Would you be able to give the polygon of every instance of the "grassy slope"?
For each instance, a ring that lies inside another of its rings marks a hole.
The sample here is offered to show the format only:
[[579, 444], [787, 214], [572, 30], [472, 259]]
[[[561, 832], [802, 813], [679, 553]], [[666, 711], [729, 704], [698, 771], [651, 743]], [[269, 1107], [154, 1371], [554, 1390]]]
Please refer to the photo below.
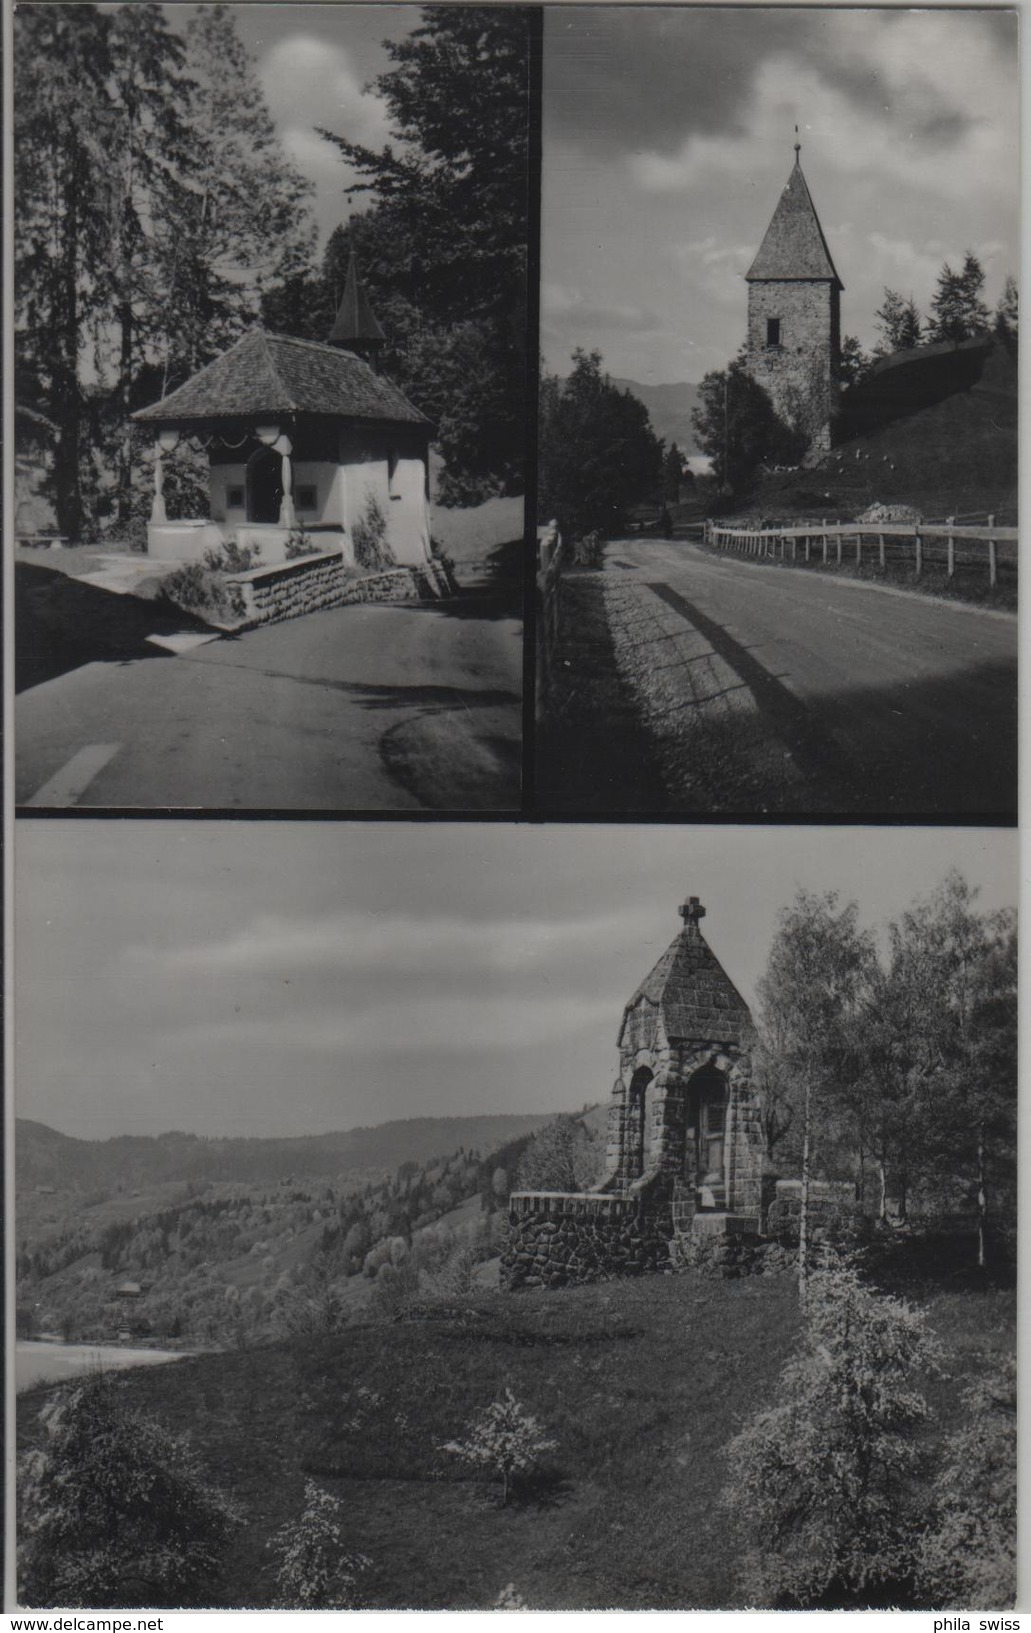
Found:
[[[313, 1474], [346, 1505], [346, 1543], [374, 1560], [367, 1588], [373, 1607], [488, 1609], [508, 1582], [535, 1608], [735, 1606], [733, 1518], [717, 1503], [725, 1472], [720, 1450], [754, 1409], [775, 1399], [778, 1374], [796, 1339], [797, 1310], [793, 1282], [785, 1277], [718, 1283], [687, 1275], [564, 1290], [481, 1297], [432, 1319], [384, 1326], [356, 1325], [339, 1338], [196, 1359], [125, 1375], [132, 1400], [174, 1428], [189, 1431], [217, 1483], [237, 1496], [249, 1520], [233, 1551], [218, 1602], [226, 1606], [268, 1605], [273, 1589], [267, 1538], [300, 1507], [305, 1472]], [[493, 1487], [469, 1475], [438, 1449], [508, 1384], [556, 1439], [555, 1484], [545, 1499], [500, 1509]], [[1008, 1293], [936, 1293], [929, 1307], [933, 1323], [955, 1359], [957, 1376], [934, 1386], [931, 1418], [940, 1427], [954, 1419], [961, 1378], [983, 1350], [1009, 1348], [1013, 1309]], [[25, 1432], [35, 1439], [42, 1390], [21, 1397]]]

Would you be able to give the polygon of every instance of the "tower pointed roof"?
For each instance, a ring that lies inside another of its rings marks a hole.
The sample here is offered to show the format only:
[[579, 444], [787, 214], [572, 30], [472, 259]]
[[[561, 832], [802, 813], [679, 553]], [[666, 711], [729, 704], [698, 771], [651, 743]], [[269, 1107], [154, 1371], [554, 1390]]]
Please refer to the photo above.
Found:
[[625, 1006], [620, 1032], [620, 1045], [630, 1016], [640, 1006], [661, 1023], [667, 1041], [696, 1039], [727, 1044], [747, 1044], [754, 1031], [748, 1007], [701, 934], [700, 921], [706, 912], [697, 897], [690, 897], [679, 910], [685, 925]]
[[795, 163], [778, 202], [757, 255], [745, 276], [747, 281], [830, 281], [841, 290], [843, 286], [834, 266], [799, 160], [799, 148], [797, 143]]
[[330, 344], [353, 349], [377, 347], [385, 342], [385, 335], [373, 313], [366, 293], [358, 274], [356, 254], [352, 247], [349, 257], [344, 290], [329, 338]]

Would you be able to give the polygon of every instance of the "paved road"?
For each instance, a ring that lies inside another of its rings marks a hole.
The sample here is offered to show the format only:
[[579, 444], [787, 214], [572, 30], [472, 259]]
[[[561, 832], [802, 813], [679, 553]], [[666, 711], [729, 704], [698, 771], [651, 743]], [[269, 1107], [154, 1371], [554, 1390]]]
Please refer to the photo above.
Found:
[[[610, 607], [617, 587], [637, 611], [659, 614], [666, 637], [663, 650], [647, 652], [644, 624], [639, 635], [616, 638], [637, 640], [635, 689], [648, 699], [648, 667], [661, 676], [667, 721], [671, 719], [670, 665], [681, 665], [681, 699], [688, 697], [687, 666], [702, 663], [733, 680], [722, 682], [727, 697], [734, 681], [763, 730], [764, 758], [751, 780], [757, 791], [736, 808], [844, 813], [1005, 815], [1015, 812], [1017, 756], [1017, 619], [847, 580], [714, 556], [688, 543], [637, 540], [610, 545], [606, 558], [606, 600]], [[682, 737], [707, 710], [702, 706], [680, 710], [676, 726]], [[728, 779], [740, 789], [750, 781], [737, 766]], [[675, 636], [690, 636], [679, 657]], [[784, 765], [783, 785], [778, 788], [775, 765]]]
[[508, 810], [518, 806], [521, 717], [521, 627], [489, 594], [473, 592], [443, 604], [351, 607], [314, 614], [173, 654], [135, 644], [132, 657], [87, 662], [23, 691], [16, 708], [16, 796], [19, 803], [55, 806], [267, 808], [326, 810]]

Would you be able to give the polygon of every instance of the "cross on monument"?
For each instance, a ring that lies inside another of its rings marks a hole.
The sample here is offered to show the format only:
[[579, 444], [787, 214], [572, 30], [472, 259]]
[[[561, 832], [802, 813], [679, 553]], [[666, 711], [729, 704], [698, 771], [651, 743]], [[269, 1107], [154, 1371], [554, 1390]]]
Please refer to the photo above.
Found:
[[701, 919], [705, 916], [706, 910], [697, 896], [691, 896], [683, 903], [678, 910], [686, 928], [692, 925], [697, 925]]

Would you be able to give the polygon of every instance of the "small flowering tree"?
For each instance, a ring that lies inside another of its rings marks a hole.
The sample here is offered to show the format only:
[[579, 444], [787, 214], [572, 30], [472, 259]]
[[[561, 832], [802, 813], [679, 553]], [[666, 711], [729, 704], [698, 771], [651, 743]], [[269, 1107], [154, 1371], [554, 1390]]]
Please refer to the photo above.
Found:
[[341, 1538], [343, 1510], [339, 1501], [309, 1479], [304, 1487], [304, 1507], [299, 1517], [281, 1528], [268, 1545], [280, 1560], [277, 1576], [277, 1603], [282, 1609], [354, 1609], [360, 1607], [360, 1580], [372, 1563], [365, 1555], [343, 1553]]
[[21, 1597], [27, 1605], [108, 1608], [114, 1606], [191, 1606], [208, 1603], [230, 1540], [242, 1518], [227, 1498], [212, 1486], [185, 1439], [129, 1405], [122, 1384], [100, 1374], [52, 1395], [40, 1416], [48, 1434], [44, 1447], [24, 1455], [19, 1476]]
[[923, 1454], [919, 1436], [929, 1408], [915, 1383], [920, 1373], [938, 1370], [938, 1350], [924, 1328], [923, 1317], [898, 1300], [877, 1294], [863, 1285], [854, 1269], [844, 1266], [811, 1273], [800, 1353], [783, 1369], [779, 1405], [758, 1413], [731, 1442], [726, 1451], [733, 1471], [723, 1499], [741, 1517], [749, 1534], [744, 1569], [746, 1593], [765, 1608], [870, 1608], [913, 1600], [918, 1543], [930, 1503], [919, 1481]]
[[537, 1467], [542, 1454], [555, 1448], [556, 1442], [543, 1435], [540, 1423], [518, 1401], [509, 1387], [501, 1399], [495, 1401], [471, 1423], [466, 1440], [444, 1443], [440, 1449], [458, 1457], [471, 1466], [489, 1468], [502, 1479], [502, 1505], [507, 1504], [513, 1478], [525, 1477]]

